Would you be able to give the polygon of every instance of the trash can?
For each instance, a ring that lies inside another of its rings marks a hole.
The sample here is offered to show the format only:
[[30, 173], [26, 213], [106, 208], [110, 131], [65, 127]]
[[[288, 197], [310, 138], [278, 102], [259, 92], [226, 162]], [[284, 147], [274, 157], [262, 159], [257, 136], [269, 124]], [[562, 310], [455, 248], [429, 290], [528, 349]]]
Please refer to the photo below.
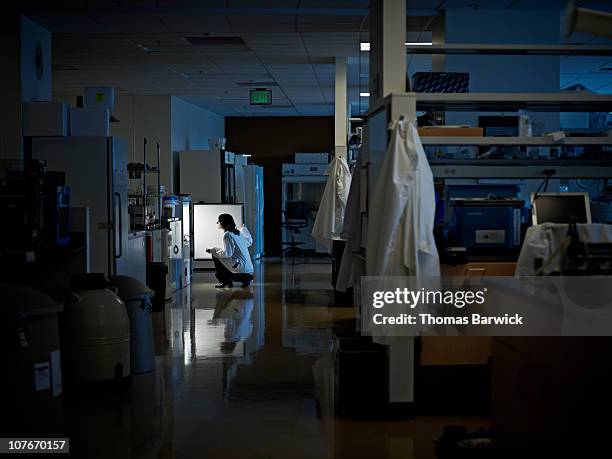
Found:
[[0, 424], [3, 433], [23, 435], [37, 430], [51, 432], [55, 424], [61, 422], [61, 406], [62, 380], [58, 323], [58, 314], [63, 310], [63, 306], [38, 290], [18, 284], [0, 283], [0, 353], [3, 363], [2, 389], [1, 401], [3, 409], [3, 420]]
[[153, 311], [158, 312], [163, 310], [165, 306], [166, 288], [168, 270], [168, 266], [163, 262], [149, 262], [147, 266], [147, 286], [153, 290], [155, 294], [152, 300], [152, 307]]
[[130, 332], [131, 358], [130, 365], [132, 374], [139, 374], [151, 372], [155, 370], [155, 362], [154, 343], [152, 321], [151, 315], [152, 311], [151, 298], [154, 292], [141, 282], [131, 277], [118, 275], [109, 277], [110, 285], [118, 289], [118, 295], [125, 303], [130, 322]]

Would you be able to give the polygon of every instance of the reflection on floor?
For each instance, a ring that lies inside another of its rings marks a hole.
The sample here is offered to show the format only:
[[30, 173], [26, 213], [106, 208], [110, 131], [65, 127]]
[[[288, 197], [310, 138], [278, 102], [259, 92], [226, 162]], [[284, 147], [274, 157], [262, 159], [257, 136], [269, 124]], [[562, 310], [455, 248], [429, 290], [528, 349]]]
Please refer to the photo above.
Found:
[[73, 450], [79, 457], [132, 458], [242, 458], [246, 459], [357, 458], [433, 458], [433, 440], [446, 424], [461, 424], [474, 428], [486, 425], [486, 420], [479, 418], [420, 417], [415, 421], [397, 421], [334, 419], [328, 404], [331, 398], [323, 377], [314, 377], [313, 367], [322, 368], [329, 359], [332, 324], [336, 321], [354, 317], [352, 308], [331, 308], [330, 265], [312, 261], [295, 265], [270, 262], [257, 264], [256, 282], [248, 289], [237, 288], [218, 290], [213, 287], [213, 276], [209, 273], [195, 273], [192, 288], [178, 292], [156, 320], [157, 373], [132, 377], [132, 384], [120, 394], [100, 396], [74, 397], [67, 410], [66, 417], [70, 427]]

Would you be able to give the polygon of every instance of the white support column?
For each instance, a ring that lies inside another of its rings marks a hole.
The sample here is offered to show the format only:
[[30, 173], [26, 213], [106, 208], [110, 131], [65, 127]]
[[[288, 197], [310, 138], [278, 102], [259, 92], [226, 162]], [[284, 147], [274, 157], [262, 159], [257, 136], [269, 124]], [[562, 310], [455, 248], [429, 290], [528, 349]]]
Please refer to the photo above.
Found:
[[341, 156], [347, 160], [347, 131], [348, 127], [347, 116], [347, 57], [336, 57], [335, 60], [335, 152], [336, 156]]
[[408, 337], [397, 337], [388, 345], [389, 387], [389, 401], [395, 403], [407, 403], [414, 402], [414, 368], [415, 364], [414, 347], [414, 338]]
[[[382, 99], [393, 92], [406, 93], [407, 58], [405, 46], [406, 36], [406, 0], [370, 0], [370, 107], [377, 106]], [[414, 401], [414, 339], [401, 337], [393, 339], [388, 348], [389, 382], [389, 401], [396, 403], [409, 403]], [[396, 103], [391, 101], [391, 117], [396, 120], [402, 115], [412, 119], [415, 115], [414, 107], [410, 104], [414, 100], [402, 99]], [[374, 184], [378, 160], [382, 161], [382, 155], [376, 155], [373, 146], [369, 144], [371, 162], [367, 171], [373, 175], [367, 179]], [[386, 138], [386, 126], [379, 125], [375, 128], [385, 130], [376, 134]], [[378, 273], [366, 273], [371, 276]]]
[[392, 92], [406, 92], [406, 51], [405, 47], [406, 35], [406, 0], [371, 0], [370, 7], [370, 106], [374, 105], [377, 101]]

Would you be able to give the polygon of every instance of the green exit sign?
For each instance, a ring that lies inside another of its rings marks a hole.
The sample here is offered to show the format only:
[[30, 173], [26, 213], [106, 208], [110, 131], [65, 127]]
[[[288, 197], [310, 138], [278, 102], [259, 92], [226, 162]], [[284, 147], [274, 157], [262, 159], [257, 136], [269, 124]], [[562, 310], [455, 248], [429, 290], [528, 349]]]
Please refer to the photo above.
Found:
[[269, 89], [250, 89], [250, 105], [272, 105], [272, 91]]

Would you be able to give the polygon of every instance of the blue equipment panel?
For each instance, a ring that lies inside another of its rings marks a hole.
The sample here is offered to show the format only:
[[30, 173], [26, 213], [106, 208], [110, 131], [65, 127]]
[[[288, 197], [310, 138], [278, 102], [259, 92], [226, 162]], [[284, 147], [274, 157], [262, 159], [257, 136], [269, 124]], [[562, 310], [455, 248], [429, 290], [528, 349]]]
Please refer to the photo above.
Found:
[[455, 239], [454, 243], [470, 249], [504, 248], [511, 249], [521, 245], [521, 225], [524, 201], [516, 199], [495, 200], [479, 199], [455, 199], [450, 203], [454, 211], [454, 230], [451, 239]]

